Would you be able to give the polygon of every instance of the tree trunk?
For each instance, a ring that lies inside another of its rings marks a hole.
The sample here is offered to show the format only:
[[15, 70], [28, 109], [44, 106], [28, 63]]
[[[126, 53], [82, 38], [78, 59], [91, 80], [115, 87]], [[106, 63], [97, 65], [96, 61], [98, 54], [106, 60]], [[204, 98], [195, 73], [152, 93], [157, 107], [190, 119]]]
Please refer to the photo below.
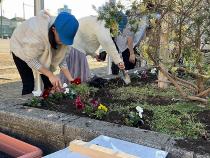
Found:
[[[204, 74], [203, 71], [201, 63], [202, 63], [203, 59], [203, 55], [200, 49], [201, 48], [200, 43], [201, 45], [201, 38], [200, 31], [201, 33], [200, 26], [198, 23], [197, 28], [196, 43], [195, 43], [197, 50], [196, 48], [198, 56], [196, 60], [196, 66], [198, 70], [198, 71], [200, 74]], [[199, 90], [198, 91], [199, 93], [203, 91], [204, 91], [205, 87], [204, 89], [204, 83], [205, 81], [203, 77], [199, 76], [197, 79], [197, 85]]]
[[[167, 22], [169, 17], [168, 13], [165, 17], [166, 20], [163, 20], [161, 23], [161, 28], [160, 43], [160, 47], [159, 58], [162, 60], [160, 61], [164, 64], [160, 64], [167, 73], [167, 68], [162, 65], [168, 64], [167, 63], [169, 60], [169, 29], [168, 24]], [[161, 73], [163, 72], [159, 72], [158, 79], [159, 80], [161, 81], [157, 83], [159, 88], [163, 88], [164, 89], [168, 87], [168, 85], [167, 81], [168, 81], [167, 77], [163, 74]], [[161, 82], [162, 81], [164, 82]]]
[[180, 58], [182, 53], [182, 27], [183, 23], [182, 25], [182, 19], [180, 18], [179, 28], [178, 37], [178, 51], [175, 58], [174, 65], [175, 67]]

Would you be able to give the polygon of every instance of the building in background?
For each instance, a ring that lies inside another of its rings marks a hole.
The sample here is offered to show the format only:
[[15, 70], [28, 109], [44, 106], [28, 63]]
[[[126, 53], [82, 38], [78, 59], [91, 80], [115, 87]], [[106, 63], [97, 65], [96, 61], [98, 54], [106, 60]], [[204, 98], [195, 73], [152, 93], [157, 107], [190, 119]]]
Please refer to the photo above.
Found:
[[11, 19], [9, 19], [3, 16], [1, 17], [0, 15], [0, 18], [2, 18], [2, 25], [0, 27], [0, 37], [5, 39], [10, 38], [15, 28], [19, 25], [24, 21], [25, 21], [23, 18], [15, 17]]
[[66, 12], [71, 13], [71, 9], [69, 9], [67, 5], [63, 5], [65, 6], [63, 8], [59, 8], [58, 10], [58, 14], [61, 12]]
[[25, 21], [25, 19], [19, 17], [15, 17], [11, 19], [9, 20], [11, 20], [11, 24], [12, 32], [13, 32], [15, 28], [21, 24], [21, 23]]
[[1, 19], [2, 20], [0, 30], [1, 28], [0, 33], [0, 37], [4, 38], [8, 38], [8, 37], [12, 32], [11, 27], [10, 29], [11, 21], [11, 20], [3, 16], [0, 17]]

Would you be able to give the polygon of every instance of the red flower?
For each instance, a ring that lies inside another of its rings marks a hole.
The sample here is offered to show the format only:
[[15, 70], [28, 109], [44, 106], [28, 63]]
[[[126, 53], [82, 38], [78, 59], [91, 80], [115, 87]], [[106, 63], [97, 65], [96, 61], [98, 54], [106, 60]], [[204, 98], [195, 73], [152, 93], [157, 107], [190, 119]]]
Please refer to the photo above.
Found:
[[93, 99], [89, 102], [92, 103], [93, 107], [98, 107], [99, 104], [98, 100]]
[[50, 93], [51, 89], [49, 87], [48, 89], [44, 89], [42, 96], [44, 99], [47, 99]]
[[82, 103], [80, 96], [77, 96], [76, 100], [75, 101], [76, 108], [80, 110], [84, 108], [85, 107], [84, 103]]
[[76, 84], [77, 85], [81, 84], [81, 79], [80, 78], [76, 78], [76, 79], [73, 80], [75, 81], [71, 81], [71, 84]]

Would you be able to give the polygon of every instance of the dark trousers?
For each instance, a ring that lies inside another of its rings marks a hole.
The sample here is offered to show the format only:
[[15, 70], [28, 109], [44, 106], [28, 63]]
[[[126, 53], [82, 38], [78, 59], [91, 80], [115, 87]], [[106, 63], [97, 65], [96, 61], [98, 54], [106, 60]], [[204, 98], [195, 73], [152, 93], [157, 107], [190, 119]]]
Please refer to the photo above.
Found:
[[[135, 63], [132, 63], [129, 61], [130, 53], [129, 49], [126, 49], [123, 53], [122, 51], [122, 55], [125, 66], [125, 70], [127, 70], [134, 69], [134, 68], [136, 64], [136, 60], [135, 58]], [[136, 48], [134, 48], [134, 52], [136, 55]]]
[[[135, 63], [132, 63], [129, 61], [130, 53], [129, 49], [126, 49], [123, 53], [122, 51], [122, 55], [123, 61], [125, 65], [125, 70], [127, 70], [134, 69], [136, 65], [136, 61], [135, 59]], [[112, 74], [117, 75], [119, 73], [119, 69], [117, 65], [114, 64], [114, 62], [112, 62], [112, 68], [111, 66], [112, 72]], [[134, 53], [136, 54], [136, 46], [134, 49]]]
[[[14, 62], [17, 68], [21, 78], [23, 86], [22, 93], [22, 95], [31, 94], [34, 89], [34, 78], [32, 69], [27, 65], [27, 63], [16, 56], [12, 53]], [[47, 89], [52, 87], [52, 85], [47, 76], [43, 75], [41, 75], [42, 80], [44, 84], [44, 88]]]

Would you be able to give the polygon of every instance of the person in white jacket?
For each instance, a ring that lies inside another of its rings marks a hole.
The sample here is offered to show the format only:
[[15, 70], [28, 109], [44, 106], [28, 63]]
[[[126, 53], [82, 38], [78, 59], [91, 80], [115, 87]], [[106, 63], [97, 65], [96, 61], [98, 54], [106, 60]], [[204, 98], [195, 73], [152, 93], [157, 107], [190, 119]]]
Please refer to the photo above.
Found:
[[38, 15], [27, 20], [15, 29], [13, 33], [11, 38], [10, 47], [13, 57], [15, 63], [21, 77], [23, 85], [22, 95], [30, 94], [34, 89], [34, 78], [32, 69], [39, 71], [43, 75], [41, 75], [44, 85], [45, 90], [53, 87], [59, 90], [61, 87], [61, 83], [59, 78], [55, 75], [53, 73], [57, 66], [60, 66], [60, 68], [65, 75], [69, 82], [74, 80], [69, 72], [66, 64], [64, 58], [68, 47], [66, 46], [72, 44], [76, 33], [78, 29], [79, 24], [76, 18], [72, 15], [66, 12], [61, 12], [56, 18], [52, 16], [46, 11], [42, 10]]
[[[96, 52], [100, 46], [101, 45], [103, 49], [107, 52], [114, 62], [120, 69], [124, 69], [124, 63], [120, 56], [114, 43], [109, 29], [105, 27], [105, 22], [101, 20], [98, 20], [96, 16], [88, 16], [78, 20], [79, 22], [79, 26], [78, 31], [75, 37], [74, 43], [70, 49], [67, 57], [67, 61], [68, 67], [71, 73], [74, 77], [81, 77], [82, 81], [86, 81], [88, 79], [89, 75], [89, 69], [87, 63], [85, 55], [89, 55], [95, 58], [99, 61], [100, 61], [99, 56]], [[64, 83], [66, 81], [65, 77], [61, 72], [61, 79]]]

